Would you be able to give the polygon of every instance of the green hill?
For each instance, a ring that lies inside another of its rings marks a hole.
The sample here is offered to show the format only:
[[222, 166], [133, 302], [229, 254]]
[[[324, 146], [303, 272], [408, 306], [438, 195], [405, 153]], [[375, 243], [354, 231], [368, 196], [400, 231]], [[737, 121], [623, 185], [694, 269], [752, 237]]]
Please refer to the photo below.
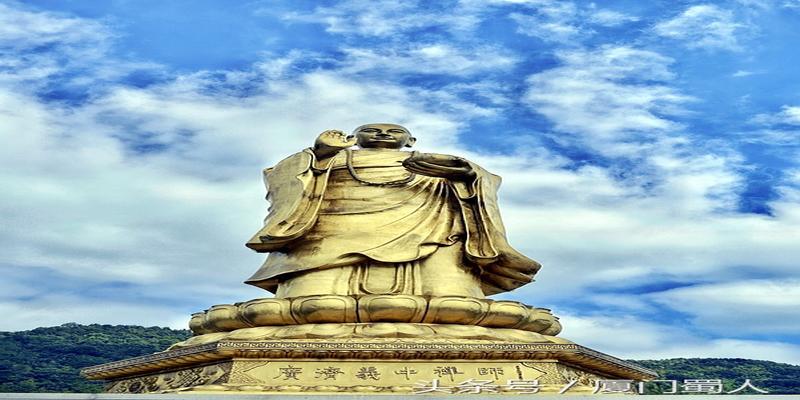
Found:
[[[800, 394], [800, 366], [766, 361], [743, 359], [691, 358], [691, 359], [677, 358], [678, 359], [655, 360], [631, 360], [660, 374], [660, 379], [669, 380], [677, 380], [681, 382], [686, 379], [722, 379], [724, 384], [724, 390], [729, 391], [740, 387], [747, 378], [759, 389], [767, 390], [772, 394]], [[743, 394], [759, 394], [752, 391]]]
[[[38, 328], [30, 331], [12, 332], [0, 332], [0, 392], [98, 392], [102, 390], [102, 383], [88, 381], [79, 376], [80, 368], [151, 353], [165, 349], [171, 344], [189, 337], [190, 331], [155, 327], [66, 324], [58, 327]], [[685, 379], [724, 379], [726, 391], [733, 389], [749, 378], [758, 388], [769, 390], [773, 394], [800, 394], [800, 366], [764, 361], [740, 359], [697, 359], [633, 360], [641, 365], [657, 371], [662, 375], [662, 379], [674, 379], [681, 382]]]
[[38, 328], [30, 331], [12, 332], [0, 332], [0, 392], [101, 392], [104, 384], [86, 380], [79, 376], [80, 369], [89, 366], [151, 353], [163, 350], [173, 343], [183, 340], [190, 336], [190, 331], [155, 327], [96, 325], [80, 325], [72, 323], [56, 327]]

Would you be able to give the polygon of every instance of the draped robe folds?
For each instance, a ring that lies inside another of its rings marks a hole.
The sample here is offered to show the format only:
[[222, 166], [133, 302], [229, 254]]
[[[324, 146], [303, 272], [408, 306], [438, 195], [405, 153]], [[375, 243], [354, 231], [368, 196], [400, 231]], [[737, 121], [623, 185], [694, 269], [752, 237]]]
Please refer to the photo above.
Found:
[[[409, 182], [387, 186], [372, 185], [356, 180], [348, 169], [346, 152], [342, 151], [320, 166], [311, 150], [307, 149], [286, 159], [263, 172], [271, 206], [263, 228], [246, 244], [257, 252], [270, 252], [263, 266], [245, 282], [275, 292], [280, 282], [303, 272], [358, 264], [370, 260], [385, 263], [408, 263], [429, 257], [441, 247], [462, 244], [464, 266], [478, 274], [484, 295], [509, 291], [530, 282], [541, 265], [513, 249], [507, 242], [497, 203], [497, 192], [501, 179], [470, 162], [477, 177], [469, 183], [419, 175]], [[352, 151], [352, 164], [358, 177], [371, 183], [398, 181], [409, 176], [410, 172], [402, 166], [402, 161], [410, 156], [408, 152], [377, 149]]]

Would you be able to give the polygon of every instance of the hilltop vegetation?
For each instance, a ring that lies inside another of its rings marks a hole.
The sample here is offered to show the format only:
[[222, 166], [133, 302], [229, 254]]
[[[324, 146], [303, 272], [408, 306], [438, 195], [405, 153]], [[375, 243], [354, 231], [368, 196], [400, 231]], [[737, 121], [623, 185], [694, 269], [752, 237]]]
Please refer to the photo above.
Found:
[[[631, 360], [660, 374], [660, 379], [682, 382], [686, 379], [722, 379], [724, 384], [724, 391], [730, 391], [739, 387], [748, 379], [757, 387], [768, 391], [772, 394], [800, 394], [800, 366], [767, 361], [740, 359], [694, 358], [690, 359], [678, 358], [677, 359], [655, 360]], [[741, 394], [759, 394], [752, 390]]]
[[0, 392], [100, 392], [103, 387], [103, 383], [87, 381], [79, 375], [80, 368], [147, 354], [163, 350], [173, 343], [190, 337], [190, 331], [155, 327], [96, 325], [81, 325], [69, 323], [58, 327], [38, 328], [30, 331], [12, 332], [0, 332]]

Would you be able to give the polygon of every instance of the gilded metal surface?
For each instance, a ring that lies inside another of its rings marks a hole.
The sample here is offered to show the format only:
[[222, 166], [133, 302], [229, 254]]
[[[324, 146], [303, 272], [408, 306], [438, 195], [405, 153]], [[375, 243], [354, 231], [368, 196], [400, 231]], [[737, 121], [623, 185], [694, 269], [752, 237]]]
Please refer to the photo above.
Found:
[[508, 328], [528, 331], [549, 335], [556, 335], [562, 330], [558, 318], [552, 315], [550, 310], [530, 307], [518, 302], [453, 296], [437, 297], [425, 297], [413, 295], [373, 295], [357, 296], [320, 295], [295, 298], [263, 298], [235, 304], [215, 305], [205, 312], [194, 314], [190, 322], [190, 329], [197, 335], [232, 331], [238, 329], [265, 326], [281, 326], [301, 324], [338, 323], [366, 323], [387, 322], [473, 325], [490, 328]]
[[[348, 360], [327, 361], [234, 359], [230, 362], [119, 380], [110, 384], [107, 391], [114, 393], [234, 392], [285, 393], [402, 393], [409, 394], [430, 389], [433, 380], [437, 380], [435, 393], [529, 394], [534, 391], [532, 382], [536, 382], [537, 394], [558, 393], [567, 383], [576, 382], [570, 389], [570, 394], [591, 394], [597, 380], [608, 379], [605, 375], [581, 370], [556, 360], [524, 361], [477, 361], [447, 360], [407, 362]], [[476, 392], [476, 384], [480, 386], [480, 391]]]
[[404, 127], [391, 124], [371, 124], [360, 127], [349, 137], [338, 131], [323, 131], [313, 147], [295, 154], [263, 172], [271, 206], [263, 228], [246, 244], [256, 251], [270, 253], [262, 267], [247, 282], [275, 293], [280, 298], [320, 295], [408, 294], [412, 295], [477, 297], [512, 290], [532, 281], [541, 265], [516, 251], [508, 244], [497, 204], [497, 193], [501, 179], [474, 163], [456, 156], [401, 151], [416, 141]]

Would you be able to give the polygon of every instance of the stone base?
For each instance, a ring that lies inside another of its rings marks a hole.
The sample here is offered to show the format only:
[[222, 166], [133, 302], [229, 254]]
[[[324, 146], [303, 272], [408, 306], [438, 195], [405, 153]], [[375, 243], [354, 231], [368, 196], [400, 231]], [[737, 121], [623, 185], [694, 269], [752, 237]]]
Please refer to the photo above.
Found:
[[647, 380], [655, 378], [655, 372], [572, 343], [515, 343], [477, 340], [376, 338], [317, 339], [238, 341], [220, 341], [177, 349], [88, 368], [82, 372], [87, 378], [110, 380], [106, 392], [119, 393], [225, 392], [252, 393], [379, 393], [383, 394], [444, 393], [522, 394], [529, 393], [557, 393], [572, 382], [567, 393], [582, 394], [592, 393], [598, 380]]

